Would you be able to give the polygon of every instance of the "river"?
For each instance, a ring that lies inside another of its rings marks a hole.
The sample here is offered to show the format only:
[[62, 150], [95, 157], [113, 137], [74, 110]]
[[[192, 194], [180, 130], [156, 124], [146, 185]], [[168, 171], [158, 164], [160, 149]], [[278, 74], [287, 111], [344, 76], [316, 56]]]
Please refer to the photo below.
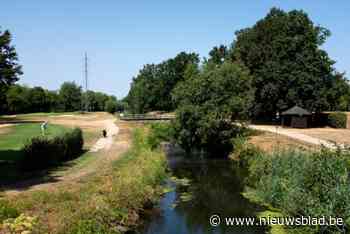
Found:
[[[173, 177], [166, 182], [171, 191], [163, 196], [150, 219], [141, 229], [139, 233], [148, 234], [234, 234], [265, 233], [266, 229], [262, 227], [250, 226], [228, 226], [224, 225], [224, 217], [254, 217], [256, 213], [263, 210], [263, 208], [250, 202], [241, 195], [244, 185], [245, 172], [234, 161], [227, 159], [214, 160], [204, 159], [191, 159], [180, 154], [168, 154], [168, 164], [173, 176]], [[215, 214], [221, 216], [221, 225], [214, 227], [210, 226], [209, 217]]]

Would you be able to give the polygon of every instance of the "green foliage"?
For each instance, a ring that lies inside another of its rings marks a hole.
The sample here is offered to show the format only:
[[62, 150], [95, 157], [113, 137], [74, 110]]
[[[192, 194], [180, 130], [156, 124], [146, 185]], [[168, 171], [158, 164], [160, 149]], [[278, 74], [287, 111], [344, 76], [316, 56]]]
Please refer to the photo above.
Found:
[[[133, 131], [133, 141], [132, 146], [125, 155], [113, 163], [113, 167], [107, 170], [108, 177], [97, 177], [96, 180], [86, 186], [87, 192], [82, 196], [81, 190], [78, 201], [80, 205], [73, 204], [74, 209], [69, 210], [69, 214], [64, 220], [65, 224], [64, 233], [124, 233], [126, 230], [134, 228], [139, 222], [139, 218], [138, 213], [144, 209], [145, 205], [151, 205], [158, 200], [161, 195], [163, 190], [160, 186], [166, 175], [166, 163], [164, 155], [161, 151], [152, 151], [149, 144], [147, 143], [148, 133], [145, 129], [138, 128]], [[95, 197], [93, 204], [91, 206], [91, 199], [80, 199], [83, 197]], [[77, 210], [72, 217], [71, 210]]]
[[229, 55], [229, 51], [227, 47], [223, 45], [218, 46], [220, 47], [213, 47], [213, 48], [209, 53], [209, 58], [207, 62], [209, 63], [213, 63], [218, 65], [223, 64], [223, 62], [227, 60]]
[[108, 225], [102, 223], [95, 219], [81, 219], [83, 220], [79, 220], [77, 224], [72, 228], [69, 233], [72, 234], [119, 234], [119, 232], [116, 232], [109, 229]]
[[111, 99], [109, 99], [105, 104], [105, 111], [110, 112], [108, 113], [114, 114], [117, 110], [117, 102]]
[[11, 85], [6, 93], [6, 99], [5, 101], [7, 109], [6, 108], [7, 113], [15, 114], [24, 113], [52, 112], [75, 111], [79, 111], [88, 106], [88, 111], [105, 111], [107, 102], [109, 106], [113, 102], [115, 109], [119, 111], [124, 109], [124, 104], [116, 100], [116, 97], [99, 92], [89, 91], [82, 93], [81, 87], [78, 87], [75, 83], [67, 82], [62, 85], [60, 92], [46, 90], [41, 87], [36, 87], [32, 88], [20, 85]]
[[169, 59], [159, 64], [147, 64], [140, 71], [137, 77], [133, 79], [129, 93], [126, 99], [128, 103], [130, 111], [134, 113], [144, 113], [149, 111], [158, 110], [168, 111], [175, 109], [175, 104], [171, 98], [171, 93], [174, 88], [179, 82], [184, 80], [184, 73], [188, 64], [199, 64], [198, 54], [181, 52], [175, 58]]
[[252, 112], [256, 115], [261, 115], [273, 117], [277, 111], [286, 109], [296, 104], [305, 107], [312, 111], [320, 111], [330, 109], [333, 104], [328, 98], [329, 95], [338, 96], [333, 94], [339, 92], [333, 89], [333, 84], [336, 80], [333, 66], [334, 62], [329, 58], [327, 52], [319, 48], [330, 34], [329, 30], [315, 25], [305, 12], [297, 10], [287, 12], [273, 7], [266, 17], [260, 20], [252, 27], [240, 30], [236, 32], [236, 38], [231, 54], [232, 59], [245, 65], [249, 70], [253, 76], [253, 85], [256, 89], [255, 96], [255, 104]]
[[174, 129], [171, 123], [154, 123], [150, 125], [150, 132], [147, 137], [147, 142], [150, 146], [152, 150], [153, 149], [157, 148], [160, 144], [160, 143], [165, 141], [169, 142], [172, 141], [175, 133], [174, 134]]
[[53, 138], [37, 137], [32, 138], [30, 142], [25, 145], [23, 149], [24, 154], [23, 158], [21, 162], [21, 168], [24, 170], [36, 170], [45, 169], [51, 166], [57, 165], [65, 161], [70, 160], [78, 156], [82, 153], [83, 143], [83, 138], [81, 129], [77, 128], [69, 132], [68, 132], [61, 136], [57, 136]]
[[72, 111], [81, 110], [82, 89], [79, 85], [78, 87], [74, 82], [64, 82], [61, 87], [59, 93], [64, 110], [65, 111]]
[[111, 100], [116, 101], [116, 99], [114, 96], [113, 98], [105, 94], [100, 92], [96, 92], [89, 90], [88, 91], [83, 93], [82, 96], [82, 105], [84, 108], [88, 106], [88, 110], [91, 111], [104, 111], [106, 107], [106, 103]]
[[342, 112], [336, 112], [334, 113], [329, 113], [328, 116], [328, 125], [335, 128], [346, 128], [347, 126], [347, 114]]
[[176, 113], [175, 129], [177, 142], [187, 151], [204, 151], [210, 154], [220, 156], [226, 156], [232, 149], [232, 145], [231, 138], [241, 134], [243, 129], [234, 123], [235, 120], [247, 117], [247, 112], [251, 104], [252, 98], [251, 78], [245, 69], [236, 64], [230, 63], [225, 63], [220, 66], [207, 65], [200, 71], [193, 71], [188, 73], [191, 77], [186, 77], [185, 81], [179, 84], [175, 89], [173, 98], [179, 103], [179, 107]]
[[17, 209], [9, 205], [9, 203], [4, 200], [0, 200], [0, 222], [2, 222], [7, 219], [11, 218], [15, 218], [20, 215]]
[[18, 63], [18, 57], [15, 49], [13, 45], [11, 45], [11, 36], [10, 32], [6, 29], [3, 33], [0, 27], [0, 114], [4, 111], [5, 106], [2, 104], [6, 103], [5, 98], [5, 93], [10, 85], [14, 83], [19, 80], [19, 76], [23, 73], [21, 67]]
[[[250, 180], [254, 185], [258, 198], [274, 207], [281, 209], [285, 214], [293, 216], [299, 216], [301, 215], [315, 217], [342, 217], [344, 221], [349, 219], [350, 215], [349, 159], [350, 153], [342, 151], [330, 151], [325, 149], [317, 152], [287, 151], [278, 152], [271, 155], [257, 154], [250, 158], [249, 164]], [[329, 233], [334, 233], [331, 229]]]

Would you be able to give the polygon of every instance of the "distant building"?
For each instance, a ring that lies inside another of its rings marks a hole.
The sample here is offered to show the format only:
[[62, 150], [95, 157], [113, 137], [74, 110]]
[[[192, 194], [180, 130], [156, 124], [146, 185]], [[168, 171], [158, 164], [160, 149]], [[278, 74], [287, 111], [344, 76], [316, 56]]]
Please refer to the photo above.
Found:
[[291, 108], [283, 112], [282, 111], [281, 117], [282, 115], [282, 126], [287, 126], [295, 128], [306, 128], [310, 126], [311, 119], [311, 115], [312, 115], [309, 111], [302, 108], [298, 106], [295, 106]]

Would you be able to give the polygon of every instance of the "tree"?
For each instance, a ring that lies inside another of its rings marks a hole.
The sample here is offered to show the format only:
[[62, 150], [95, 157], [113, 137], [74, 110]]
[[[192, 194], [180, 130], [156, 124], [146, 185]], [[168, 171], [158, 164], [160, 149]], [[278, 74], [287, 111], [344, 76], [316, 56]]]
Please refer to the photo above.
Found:
[[253, 85], [256, 89], [255, 96], [255, 104], [253, 109], [253, 113], [258, 116], [266, 116], [270, 117], [274, 116], [277, 111], [283, 110], [296, 104], [304, 107], [312, 111], [321, 111], [329, 108], [326, 90], [332, 87], [333, 75], [334, 70], [332, 66], [334, 63], [328, 56], [326, 52], [319, 48], [330, 34], [330, 31], [320, 26], [315, 26], [306, 13], [302, 11], [295, 10], [287, 12], [273, 7], [266, 17], [256, 23], [253, 27], [244, 29], [236, 32], [236, 40], [231, 55], [233, 60], [246, 66], [250, 71], [253, 76]]
[[29, 89], [28, 95], [29, 107], [29, 111], [32, 112], [46, 112], [50, 111], [50, 101], [47, 92], [41, 87], [33, 87], [35, 88]]
[[28, 98], [29, 94], [29, 88], [22, 86], [18, 85], [14, 85], [9, 88], [9, 89], [6, 94], [7, 110], [8, 108], [9, 113], [15, 114], [18, 113], [25, 113], [29, 111], [30, 107], [30, 103]]
[[74, 111], [81, 110], [82, 87], [76, 85], [75, 82], [64, 82], [61, 87], [59, 93], [60, 99], [61, 99], [64, 111]]
[[215, 46], [209, 53], [209, 57], [208, 61], [209, 63], [213, 63], [219, 65], [223, 63], [224, 61], [228, 59], [229, 51], [227, 47], [223, 45], [218, 46], [220, 47]]
[[110, 113], [113, 114], [116, 112], [117, 108], [117, 104], [116, 100], [114, 100], [110, 98], [110, 99], [107, 100], [105, 104], [105, 110]]
[[189, 53], [181, 52], [174, 58], [169, 59], [159, 64], [147, 64], [140, 71], [137, 77], [133, 79], [130, 90], [126, 99], [130, 108], [131, 112], [138, 113], [142, 113], [150, 111], [159, 110], [167, 111], [174, 110], [176, 106], [170, 95], [175, 86], [180, 82], [184, 80], [184, 72], [189, 64], [198, 64], [199, 60], [198, 55], [194, 53]]
[[3, 33], [0, 28], [0, 112], [2, 112], [4, 108], [6, 96], [5, 93], [10, 85], [14, 84], [15, 82], [19, 80], [19, 77], [22, 73], [21, 67], [18, 63], [18, 57], [16, 52], [14, 46], [11, 45], [11, 36], [10, 32], [6, 29]]
[[[210, 155], [225, 156], [232, 150], [231, 138], [241, 133], [241, 128], [235, 124], [236, 120], [244, 119], [252, 102], [253, 96], [253, 91], [251, 85], [251, 79], [247, 70], [234, 63], [225, 63], [220, 66], [208, 66], [196, 72], [186, 72], [186, 74], [193, 74], [189, 77], [186, 77], [185, 81], [179, 84], [174, 91], [173, 97], [179, 105], [176, 115], [175, 127], [176, 137], [180, 145], [188, 152], [195, 150], [208, 152]], [[193, 67], [188, 69], [193, 71]]]

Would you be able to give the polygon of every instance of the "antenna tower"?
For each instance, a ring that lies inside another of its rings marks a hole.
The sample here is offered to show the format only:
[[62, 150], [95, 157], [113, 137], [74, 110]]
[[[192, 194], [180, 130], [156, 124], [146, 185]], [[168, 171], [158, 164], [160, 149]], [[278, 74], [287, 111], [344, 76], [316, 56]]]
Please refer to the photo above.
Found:
[[[88, 88], [88, 59], [87, 54], [85, 51], [84, 66], [85, 64], [84, 68], [85, 82], [85, 91], [87, 94]], [[86, 95], [85, 106], [85, 111], [88, 112], [89, 110], [89, 100], [87, 96]]]

